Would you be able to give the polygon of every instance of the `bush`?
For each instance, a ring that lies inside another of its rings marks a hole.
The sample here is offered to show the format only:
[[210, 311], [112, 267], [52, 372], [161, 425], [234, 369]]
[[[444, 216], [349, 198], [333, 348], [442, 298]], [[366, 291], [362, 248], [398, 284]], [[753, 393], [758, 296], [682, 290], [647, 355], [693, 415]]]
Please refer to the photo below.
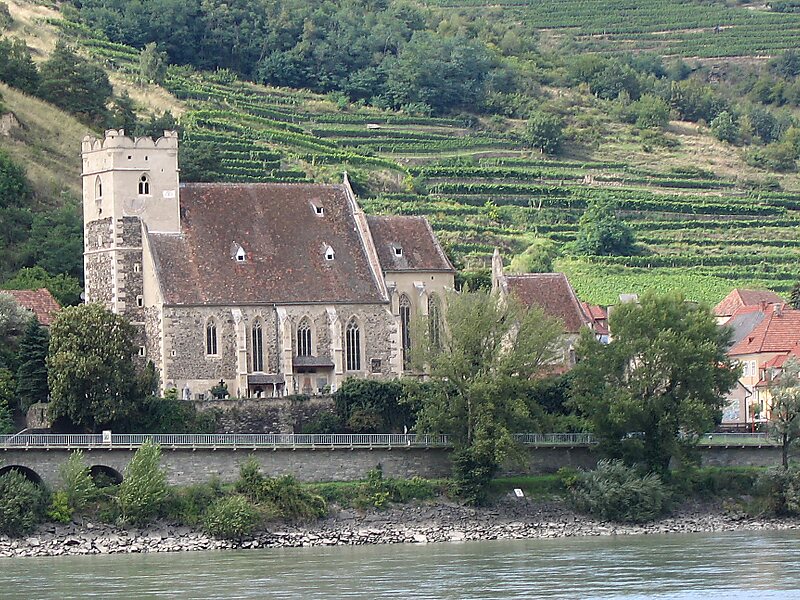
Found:
[[260, 514], [258, 510], [245, 496], [236, 495], [218, 500], [212, 504], [206, 513], [203, 522], [204, 532], [216, 537], [228, 539], [240, 539], [250, 535], [256, 530], [260, 523]]
[[653, 520], [664, 511], [667, 498], [667, 492], [659, 476], [652, 473], [642, 476], [619, 460], [599, 462], [595, 471], [580, 473], [571, 489], [572, 499], [577, 510], [606, 520], [629, 523], [641, 523]]
[[13, 537], [19, 537], [29, 532], [42, 520], [45, 503], [45, 494], [42, 488], [14, 470], [0, 476], [0, 533]]
[[224, 495], [224, 491], [218, 479], [212, 479], [209, 483], [188, 486], [179, 488], [173, 488], [165, 502], [164, 512], [168, 518], [187, 526], [195, 526], [203, 520], [203, 516], [209, 508], [212, 505]]
[[61, 465], [59, 471], [63, 489], [59, 494], [63, 494], [70, 512], [81, 510], [94, 495], [96, 488], [88, 467], [83, 460], [83, 454], [79, 449], [71, 453], [67, 461]]
[[759, 477], [756, 483], [756, 493], [759, 499], [763, 512], [778, 515], [800, 515], [800, 469], [793, 467], [786, 469], [777, 467], [768, 470]]
[[353, 503], [359, 508], [385, 508], [389, 502], [407, 502], [413, 499], [424, 499], [433, 497], [436, 493], [436, 488], [432, 483], [419, 477], [414, 477], [408, 480], [401, 480], [390, 478], [384, 478], [382, 470], [380, 466], [368, 471], [366, 480], [358, 486], [357, 493]]
[[320, 496], [306, 490], [291, 476], [287, 475], [274, 478], [267, 478], [261, 474], [258, 462], [252, 456], [240, 467], [240, 477], [235, 486], [235, 490], [253, 502], [261, 505], [267, 514], [272, 517], [293, 520], [308, 520], [323, 517], [327, 512], [327, 507], [324, 499]]
[[47, 517], [53, 521], [67, 524], [72, 520], [73, 511], [70, 507], [67, 495], [64, 491], [59, 491], [52, 495], [49, 507], [47, 511]]
[[123, 482], [120, 486], [116, 499], [120, 512], [120, 520], [124, 523], [142, 524], [151, 520], [156, 516], [168, 494], [165, 472], [160, 467], [160, 447], [148, 439], [137, 451], [125, 470]]

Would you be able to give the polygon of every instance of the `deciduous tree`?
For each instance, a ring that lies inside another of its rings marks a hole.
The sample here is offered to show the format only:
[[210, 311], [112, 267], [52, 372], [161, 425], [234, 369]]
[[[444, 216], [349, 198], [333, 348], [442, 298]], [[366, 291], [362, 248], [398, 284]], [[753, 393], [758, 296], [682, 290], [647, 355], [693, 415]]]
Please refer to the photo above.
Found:
[[771, 396], [768, 427], [770, 434], [780, 443], [782, 450], [782, 465], [784, 469], [788, 468], [789, 449], [800, 436], [800, 362], [793, 358], [789, 358], [784, 364], [777, 382], [771, 388]]
[[730, 330], [718, 327], [707, 307], [686, 302], [680, 294], [646, 295], [637, 303], [621, 304], [609, 316], [613, 340], [605, 346], [590, 335], [582, 335], [577, 348], [579, 361], [573, 371], [572, 405], [589, 419], [605, 453], [613, 458], [623, 458], [632, 463], [643, 462], [651, 470], [664, 473], [672, 457], [696, 440], [698, 435], [713, 428], [724, 401], [724, 396], [737, 380], [738, 372], [725, 353], [730, 337]]

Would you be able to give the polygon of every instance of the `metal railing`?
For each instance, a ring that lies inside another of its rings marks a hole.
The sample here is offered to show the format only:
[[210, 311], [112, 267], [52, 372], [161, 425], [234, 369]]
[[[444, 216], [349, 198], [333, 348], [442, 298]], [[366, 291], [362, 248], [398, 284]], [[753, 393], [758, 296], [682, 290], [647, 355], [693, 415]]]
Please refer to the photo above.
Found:
[[[102, 434], [18, 434], [0, 436], [0, 450], [21, 449], [134, 449], [139, 447], [147, 440], [151, 440], [166, 449], [323, 449], [374, 448], [382, 449], [399, 448], [439, 448], [452, 446], [449, 437], [445, 435], [395, 434], [113, 434], [109, 437]], [[530, 447], [585, 447], [596, 444], [595, 436], [590, 433], [553, 433], [543, 434], [525, 433], [512, 436], [517, 442]], [[777, 443], [764, 433], [711, 433], [700, 436], [699, 445], [728, 446], [769, 446]]]

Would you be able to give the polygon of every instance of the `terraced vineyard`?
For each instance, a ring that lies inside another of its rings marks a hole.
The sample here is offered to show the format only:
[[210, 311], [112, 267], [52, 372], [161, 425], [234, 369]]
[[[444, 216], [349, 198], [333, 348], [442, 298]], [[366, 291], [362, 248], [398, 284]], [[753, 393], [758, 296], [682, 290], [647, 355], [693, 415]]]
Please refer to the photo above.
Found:
[[[387, 191], [369, 197], [362, 193], [362, 203], [368, 212], [425, 215], [455, 257], [469, 268], [484, 267], [496, 245], [509, 257], [524, 250], [538, 235], [562, 244], [575, 238], [578, 220], [589, 200], [602, 195], [616, 199], [622, 216], [631, 224], [644, 251], [640, 256], [560, 260], [557, 266], [567, 272], [583, 299], [606, 304], [615, 302], [619, 293], [680, 288], [691, 299], [716, 302], [735, 285], [758, 285], [785, 293], [800, 276], [800, 192], [750, 192], [743, 183], [720, 178], [705, 168], [633, 167], [622, 161], [605, 160], [597, 152], [594, 159], [547, 159], [524, 148], [513, 132], [497, 133], [458, 119], [430, 118], [337, 104], [313, 93], [263, 87], [238, 81], [228, 73], [201, 73], [171, 67], [164, 87], [190, 107], [181, 120], [186, 140], [210, 141], [221, 157], [221, 181], [294, 181], [339, 179], [342, 169], [355, 170], [357, 185], [373, 174], [382, 177]], [[83, 48], [119, 71], [135, 73], [138, 56], [134, 49], [94, 39]]]
[[664, 54], [704, 58], [717, 57], [770, 55], [787, 48], [796, 48], [800, 39], [800, 14], [771, 12], [766, 10], [763, 2], [749, 4], [745, 7], [731, 7], [722, 2], [691, 0], [627, 0], [501, 0], [489, 2], [485, 0], [425, 0], [428, 5], [441, 8], [458, 8], [480, 16], [489, 14], [515, 22], [523, 22], [536, 29], [574, 40], [573, 48], [580, 50], [649, 50]]

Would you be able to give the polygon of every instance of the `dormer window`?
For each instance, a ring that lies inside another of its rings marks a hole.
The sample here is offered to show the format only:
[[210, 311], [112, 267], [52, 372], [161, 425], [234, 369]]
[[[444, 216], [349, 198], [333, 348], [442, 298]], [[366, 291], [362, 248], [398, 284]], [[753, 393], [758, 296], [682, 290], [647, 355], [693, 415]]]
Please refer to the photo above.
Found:
[[139, 195], [150, 195], [150, 180], [147, 174], [142, 174], [139, 180], [138, 185], [138, 191]]
[[317, 216], [321, 216], [324, 215], [324, 207], [317, 205], [316, 205], [312, 203], [311, 205], [314, 210], [314, 211]]
[[335, 255], [334, 251], [331, 246], [327, 246], [326, 250], [325, 251], [325, 259], [329, 261], [333, 261], [335, 257]]
[[398, 246], [393, 246], [394, 255], [397, 257], [402, 257], [403, 253], [402, 247]]
[[242, 263], [246, 261], [246, 253], [244, 249], [240, 246], [236, 252], [235, 257], [236, 261]]

